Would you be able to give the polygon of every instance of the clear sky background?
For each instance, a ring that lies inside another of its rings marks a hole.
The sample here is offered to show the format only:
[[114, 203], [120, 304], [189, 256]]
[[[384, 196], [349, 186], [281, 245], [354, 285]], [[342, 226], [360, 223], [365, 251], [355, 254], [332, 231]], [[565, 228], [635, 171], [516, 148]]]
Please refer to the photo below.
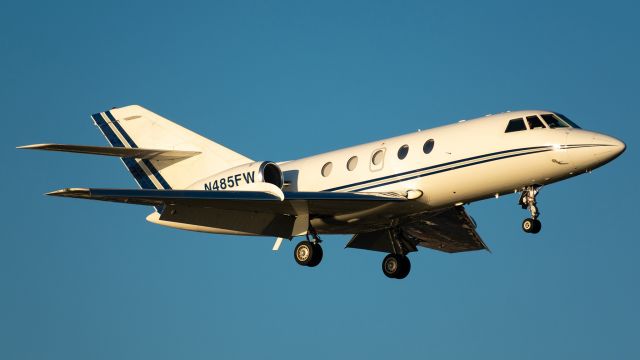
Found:
[[[424, 2], [356, 1], [158, 2], [21, 1], [3, 4], [0, 13], [0, 76], [2, 191], [0, 254], [0, 359], [215, 359], [234, 358], [321, 359], [330, 358], [537, 359], [546, 358], [639, 359], [640, 316], [638, 210], [638, 86], [640, 82], [639, 7], [631, 1]], [[273, 254], [271, 238], [233, 237], [184, 232], [146, 223], [150, 208], [46, 197], [42, 193], [68, 186], [135, 188], [135, 183], [117, 159], [68, 154], [19, 151], [14, 146], [44, 142], [107, 145], [88, 115], [129, 103], [141, 105], [257, 160], [286, 160], [506, 110], [541, 108], [563, 112], [583, 127], [621, 138], [629, 148], [620, 158], [598, 170], [543, 189], [540, 198], [544, 228], [538, 236], [522, 233], [519, 222], [528, 214], [517, 206], [516, 195], [489, 200], [467, 207], [492, 251], [449, 255], [425, 249], [411, 255], [413, 272], [403, 282], [386, 279], [380, 269], [381, 253], [344, 249], [348, 236], [326, 236], [324, 261], [318, 268], [302, 268], [294, 262], [291, 242]]]

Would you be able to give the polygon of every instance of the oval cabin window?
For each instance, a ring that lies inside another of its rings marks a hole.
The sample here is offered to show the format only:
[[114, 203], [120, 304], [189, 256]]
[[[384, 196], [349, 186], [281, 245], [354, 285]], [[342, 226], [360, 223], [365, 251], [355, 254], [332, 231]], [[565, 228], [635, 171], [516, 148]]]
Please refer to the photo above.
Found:
[[356, 156], [354, 156], [350, 158], [347, 163], [347, 168], [349, 171], [353, 171], [356, 167], [358, 162], [358, 157]]
[[379, 165], [382, 163], [383, 157], [384, 154], [382, 150], [377, 150], [373, 155], [371, 160], [373, 165]]
[[407, 155], [409, 150], [409, 146], [405, 144], [406, 145], [401, 146], [398, 151], [398, 158], [402, 160], [402, 159], [406, 158]]
[[423, 147], [423, 150], [425, 154], [428, 154], [433, 150], [434, 146], [434, 140], [432, 139], [430, 139], [426, 141]]
[[321, 173], [323, 177], [326, 177], [330, 175], [332, 168], [332, 162], [327, 162], [322, 168]]

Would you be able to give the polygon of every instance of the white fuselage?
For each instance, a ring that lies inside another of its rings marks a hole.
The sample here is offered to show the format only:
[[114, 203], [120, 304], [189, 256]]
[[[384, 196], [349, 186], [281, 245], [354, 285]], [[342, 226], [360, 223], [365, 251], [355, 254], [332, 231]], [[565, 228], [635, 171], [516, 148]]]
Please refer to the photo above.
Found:
[[[613, 159], [624, 150], [624, 144], [617, 139], [597, 133], [575, 128], [536, 129], [505, 133], [505, 129], [510, 119], [550, 112], [546, 111], [520, 111], [493, 115], [338, 150], [280, 164], [285, 176], [286, 190], [299, 191], [313, 191], [392, 192], [404, 194], [411, 190], [419, 190], [423, 195], [410, 204], [404, 204], [408, 213], [432, 210], [492, 197], [496, 195], [516, 192], [528, 185], [546, 185], [593, 169]], [[433, 147], [427, 155], [422, 148], [429, 139], [433, 139]], [[409, 147], [405, 158], [400, 159], [397, 152], [405, 145]], [[384, 153], [374, 165], [373, 156], [379, 149]], [[348, 169], [348, 161], [357, 156], [357, 164]], [[352, 219], [346, 218], [341, 220], [362, 220], [362, 214], [355, 214]], [[331, 167], [331, 171], [322, 173], [324, 166]], [[394, 205], [393, 213], [403, 210]], [[327, 227], [319, 222], [318, 228]]]
[[[408, 215], [438, 210], [500, 195], [517, 192], [530, 185], [546, 185], [589, 171], [610, 161], [625, 150], [624, 143], [609, 136], [572, 127], [548, 128], [526, 128], [519, 131], [505, 132], [510, 120], [522, 118], [524, 126], [526, 117], [552, 113], [548, 111], [529, 110], [496, 114], [346, 148], [296, 160], [278, 163], [284, 177], [284, 191], [321, 191], [394, 193], [408, 196], [412, 201], [386, 204], [363, 212], [356, 212], [328, 218], [310, 218], [312, 226], [320, 233], [354, 233], [392, 226], [395, 219]], [[246, 234], [222, 229], [178, 225], [184, 229], [229, 234]], [[192, 183], [187, 189], [210, 189], [214, 176]], [[152, 215], [150, 221], [169, 226], [174, 225], [157, 221]]]

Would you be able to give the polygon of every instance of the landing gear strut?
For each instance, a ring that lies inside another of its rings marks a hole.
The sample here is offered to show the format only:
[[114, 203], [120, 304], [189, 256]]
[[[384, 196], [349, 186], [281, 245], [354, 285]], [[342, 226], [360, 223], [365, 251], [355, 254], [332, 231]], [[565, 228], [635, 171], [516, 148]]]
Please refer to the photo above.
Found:
[[540, 213], [537, 206], [536, 197], [541, 187], [537, 185], [531, 185], [533, 186], [528, 186], [524, 189], [520, 198], [519, 203], [523, 209], [528, 209], [531, 214], [531, 218], [525, 219], [522, 223], [522, 228], [524, 232], [531, 233], [538, 233], [541, 229], [542, 226], [540, 221], [538, 219]]
[[299, 265], [311, 267], [315, 267], [321, 262], [323, 255], [323, 251], [320, 245], [321, 240], [314, 228], [310, 228], [309, 232], [311, 232], [312, 236], [312, 240], [309, 240], [309, 234], [306, 235], [306, 240], [299, 242], [296, 246], [294, 250], [294, 257], [296, 261]]
[[397, 239], [400, 235], [396, 229], [389, 229], [389, 238], [391, 242], [391, 248], [393, 252], [385, 257], [382, 262], [382, 270], [385, 275], [390, 278], [401, 279], [405, 278], [409, 273], [411, 268], [411, 264], [409, 259], [406, 255], [408, 252], [403, 245], [403, 243]]

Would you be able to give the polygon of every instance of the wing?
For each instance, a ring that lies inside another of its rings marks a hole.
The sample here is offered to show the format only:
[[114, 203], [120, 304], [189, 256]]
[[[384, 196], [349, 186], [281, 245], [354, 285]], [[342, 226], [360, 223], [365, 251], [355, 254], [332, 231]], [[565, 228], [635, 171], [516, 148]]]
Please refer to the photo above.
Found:
[[223, 210], [232, 210], [245, 211], [249, 209], [258, 212], [298, 215], [300, 207], [304, 204], [305, 212], [313, 214], [336, 215], [369, 209], [392, 202], [405, 201], [406, 197], [393, 193], [313, 192], [284, 192], [284, 200], [272, 193], [259, 191], [223, 191], [132, 189], [106, 189], [69, 188], [46, 193], [52, 196], [67, 197], [153, 206], [159, 207], [166, 206], [185, 206]]
[[[489, 249], [475, 230], [476, 226], [474, 222], [461, 205], [439, 212], [423, 213], [402, 218], [399, 225], [399, 231], [395, 236], [400, 242], [404, 249], [411, 251], [417, 251], [416, 245], [451, 253], [476, 250]], [[347, 247], [386, 252], [393, 252], [391, 241], [391, 229], [385, 229], [372, 232], [356, 234], [347, 245]]]
[[20, 149], [41, 150], [65, 152], [80, 153], [98, 155], [113, 156], [126, 158], [127, 157], [142, 159], [171, 160], [181, 159], [191, 157], [200, 154], [200, 152], [194, 151], [170, 150], [134, 148], [114, 147], [90, 146], [79, 145], [57, 144], [36, 144], [17, 147]]
[[155, 206], [159, 213], [154, 213], [147, 219], [155, 223], [183, 229], [208, 232], [274, 236], [288, 238], [305, 233], [308, 228], [310, 216], [327, 216], [344, 214], [373, 209], [394, 202], [407, 201], [405, 197], [390, 193], [294, 192], [282, 192], [276, 188], [280, 193], [264, 191], [213, 191], [191, 190], [101, 189], [71, 188], [51, 192], [46, 195]]

